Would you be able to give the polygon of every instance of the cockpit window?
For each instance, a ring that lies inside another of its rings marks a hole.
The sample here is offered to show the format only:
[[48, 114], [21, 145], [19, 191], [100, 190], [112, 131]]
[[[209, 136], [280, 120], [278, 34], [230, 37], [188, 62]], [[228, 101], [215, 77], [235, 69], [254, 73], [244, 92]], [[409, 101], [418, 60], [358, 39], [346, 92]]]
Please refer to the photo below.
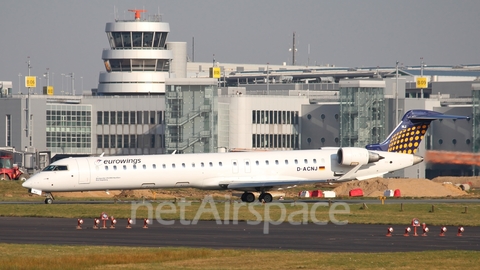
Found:
[[56, 166], [52, 165], [50, 165], [46, 167], [42, 170], [45, 171], [53, 171], [54, 170]]
[[65, 165], [58, 165], [57, 168], [58, 171], [67, 171], [68, 169], [69, 168]]
[[64, 165], [50, 165], [46, 167], [42, 170], [45, 171], [66, 171], [68, 170], [68, 166]]

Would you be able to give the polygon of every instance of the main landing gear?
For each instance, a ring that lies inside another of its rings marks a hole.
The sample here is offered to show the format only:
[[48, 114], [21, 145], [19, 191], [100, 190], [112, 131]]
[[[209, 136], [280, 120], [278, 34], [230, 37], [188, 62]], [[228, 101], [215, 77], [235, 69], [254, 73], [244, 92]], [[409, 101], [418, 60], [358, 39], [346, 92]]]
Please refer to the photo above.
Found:
[[44, 202], [46, 203], [44, 204], [52, 204], [54, 199], [53, 195], [49, 192], [47, 194], [46, 192], [46, 197], [47, 197]]
[[[255, 201], [255, 196], [253, 193], [249, 192], [246, 192], [242, 194], [241, 198], [242, 202], [245, 202], [250, 203]], [[259, 196], [258, 198], [259, 202], [263, 202], [267, 203], [272, 202], [273, 198], [271, 194], [262, 192]]]

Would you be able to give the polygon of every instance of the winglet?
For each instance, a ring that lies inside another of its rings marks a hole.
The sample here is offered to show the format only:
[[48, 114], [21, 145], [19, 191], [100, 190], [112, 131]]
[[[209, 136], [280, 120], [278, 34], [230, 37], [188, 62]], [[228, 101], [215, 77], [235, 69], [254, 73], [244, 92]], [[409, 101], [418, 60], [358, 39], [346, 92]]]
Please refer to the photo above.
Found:
[[403, 117], [400, 123], [384, 142], [377, 144], [371, 144], [366, 146], [366, 149], [383, 151], [404, 153], [411, 154], [415, 153], [425, 134], [431, 122], [438, 119], [469, 119], [469, 117], [452, 115], [447, 115], [437, 112], [426, 110], [409, 110]]

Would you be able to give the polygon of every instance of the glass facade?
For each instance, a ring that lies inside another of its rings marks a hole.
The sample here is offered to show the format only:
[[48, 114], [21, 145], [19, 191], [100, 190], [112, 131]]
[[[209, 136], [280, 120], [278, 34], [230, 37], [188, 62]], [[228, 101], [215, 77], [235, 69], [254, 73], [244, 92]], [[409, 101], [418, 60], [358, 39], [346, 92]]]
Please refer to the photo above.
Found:
[[385, 137], [385, 112], [384, 87], [340, 87], [340, 147], [364, 147], [368, 144], [381, 142]]
[[171, 153], [176, 150], [179, 153], [211, 153], [217, 151], [218, 137], [217, 133], [218, 123], [218, 112], [216, 99], [217, 85], [169, 85], [165, 95], [166, 103], [165, 120], [166, 124], [165, 137], [165, 141], [167, 153]]
[[165, 45], [168, 33], [169, 32], [108, 32], [107, 36], [110, 42], [110, 47], [113, 49], [165, 49]]
[[472, 149], [474, 153], [479, 153], [480, 151], [480, 89], [478, 90], [472, 90], [472, 94], [473, 98], [472, 102], [473, 110], [473, 141], [474, 141], [473, 145], [473, 149]]
[[[254, 126], [253, 130], [267, 130], [271, 131], [278, 130], [287, 131], [287, 134], [269, 133], [258, 134], [256, 133], [252, 134], [252, 149], [299, 149], [299, 111], [262, 110], [252, 110], [252, 123]], [[260, 128], [263, 126], [267, 126], [269, 128]]]
[[92, 126], [92, 118], [91, 113], [92, 109], [92, 105], [81, 105], [51, 104], [47, 104], [46, 119], [46, 145], [49, 150], [55, 153], [64, 154], [92, 154], [92, 144], [91, 140]]
[[[163, 134], [157, 134], [162, 130], [158, 128], [163, 124], [164, 111], [97, 111], [97, 130], [101, 130], [104, 131], [97, 135], [97, 148], [104, 151], [108, 149], [116, 149], [120, 154], [120, 150], [125, 149], [144, 149], [151, 154], [157, 153], [156, 149], [163, 149], [164, 145]], [[128, 130], [129, 135], [123, 134], [112, 134], [108, 127], [114, 127], [114, 126]], [[140, 127], [147, 124], [149, 133], [137, 133], [137, 127]], [[127, 127], [135, 127], [129, 129]]]
[[105, 66], [110, 67], [106, 70], [109, 72], [122, 72], [143, 71], [154, 71], [169, 72], [169, 67], [170, 61], [167, 59], [110, 59], [105, 61]]
[[6, 134], [5, 135], [6, 140], [5, 145], [8, 146], [12, 146], [11, 135], [12, 135], [11, 124], [11, 115], [7, 113], [5, 121], [6, 125], [5, 130]]

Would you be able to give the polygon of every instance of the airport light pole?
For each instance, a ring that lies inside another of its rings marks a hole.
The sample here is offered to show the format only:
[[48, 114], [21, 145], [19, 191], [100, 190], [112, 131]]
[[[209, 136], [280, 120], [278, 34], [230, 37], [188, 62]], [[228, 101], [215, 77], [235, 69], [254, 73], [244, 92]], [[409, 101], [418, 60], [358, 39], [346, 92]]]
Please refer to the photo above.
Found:
[[399, 63], [400, 62], [396, 61], [396, 83], [395, 100], [395, 121], [394, 125], [396, 125], [398, 122], [399, 121], [398, 116], [398, 67]]
[[[419, 58], [421, 59], [421, 75], [420, 75], [423, 79], [423, 73], [425, 64], [423, 60], [423, 57]], [[421, 98], [424, 98], [424, 92], [422, 87], [421, 90]]]
[[75, 95], [74, 82], [75, 76], [74, 78], [74, 73], [72, 72], [73, 73], [65, 74], [66, 77], [70, 77], [71, 79], [72, 95]]
[[46, 78], [46, 82], [47, 90], [48, 92], [49, 80], [49, 68], [47, 68], [47, 72], [43, 74], [44, 75], [42, 76]]
[[[31, 121], [33, 122], [33, 116], [30, 114], [31, 110], [31, 96], [30, 98], [31, 92], [31, 88], [29, 87], [27, 87], [27, 100], [26, 123], [26, 136], [28, 141], [28, 145], [31, 146], [32, 146], [31, 126], [32, 123], [30, 123]], [[28, 75], [30, 79], [31, 74], [31, 70], [32, 66], [31, 65], [30, 58], [29, 56], [27, 57]]]
[[74, 79], [75, 80], [74, 74], [73, 72], [69, 75], [71, 76], [72, 88], [72, 95], [75, 96]]
[[267, 63], [267, 78], [266, 76], [267, 82], [265, 83], [267, 83], [266, 87], [267, 93], [268, 96], [269, 94], [269, 63]]
[[18, 88], [18, 93], [21, 94], [21, 78], [22, 74], [20, 72], [18, 75], [19, 81], [18, 85], [19, 89]]
[[65, 74], [63, 73], [61, 74], [62, 78], [62, 86], [61, 93], [63, 96], [64, 92], [64, 80]]

